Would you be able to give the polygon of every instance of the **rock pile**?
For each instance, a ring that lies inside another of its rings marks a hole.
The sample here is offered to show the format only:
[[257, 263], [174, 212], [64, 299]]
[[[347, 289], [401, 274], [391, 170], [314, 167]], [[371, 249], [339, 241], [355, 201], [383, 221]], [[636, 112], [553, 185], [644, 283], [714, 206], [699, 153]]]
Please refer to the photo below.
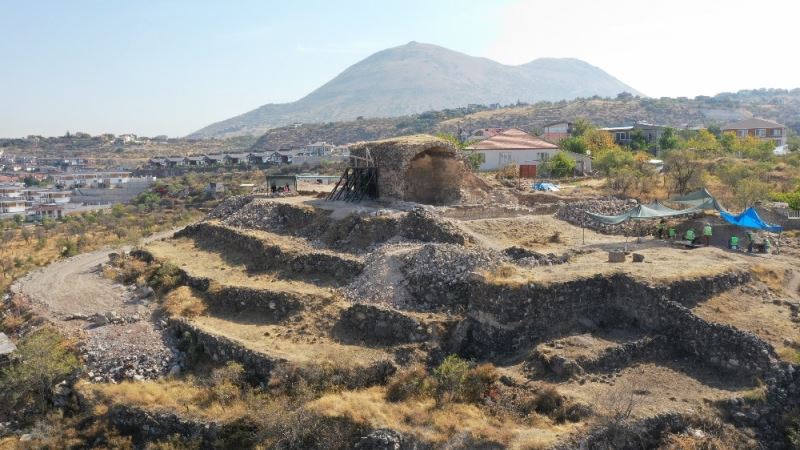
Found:
[[635, 235], [639, 229], [639, 224], [630, 221], [615, 225], [609, 225], [600, 223], [593, 219], [586, 212], [605, 215], [617, 215], [629, 210], [637, 205], [636, 200], [626, 200], [609, 198], [607, 199], [594, 199], [565, 204], [557, 211], [556, 215], [559, 219], [603, 233], [608, 234], [618, 234]]
[[111, 324], [87, 330], [89, 336], [82, 348], [86, 361], [88, 379], [94, 382], [117, 382], [125, 380], [134, 380], [155, 379], [162, 376], [179, 372], [181, 367], [181, 357], [166, 333], [154, 329], [153, 325], [145, 321], [135, 323]]
[[208, 219], [221, 219], [229, 216], [251, 202], [255, 198], [251, 195], [242, 195], [240, 196], [233, 196], [226, 199], [214, 208], [208, 215]]
[[552, 253], [544, 254], [520, 247], [515, 246], [504, 249], [503, 253], [520, 265], [532, 267], [541, 266], [545, 266], [563, 264], [569, 261], [571, 256], [570, 253], [566, 253], [560, 256], [558, 256]]
[[468, 249], [461, 246], [450, 244], [426, 244], [418, 251], [409, 253], [403, 256], [403, 265], [401, 269], [408, 281], [408, 291], [413, 296], [417, 308], [422, 310], [443, 306], [466, 305], [470, 287], [471, 273], [477, 269], [490, 269], [508, 260], [505, 256], [497, 252], [486, 249]]

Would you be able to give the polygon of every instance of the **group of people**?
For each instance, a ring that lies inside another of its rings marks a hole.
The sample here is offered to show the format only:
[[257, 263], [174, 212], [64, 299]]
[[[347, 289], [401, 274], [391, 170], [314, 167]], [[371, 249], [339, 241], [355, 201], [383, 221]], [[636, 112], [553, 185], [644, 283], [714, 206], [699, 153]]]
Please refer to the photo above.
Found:
[[[702, 242], [705, 246], [709, 246], [713, 233], [713, 228], [711, 224], [706, 222], [701, 231], [703, 235], [699, 236], [694, 228], [690, 227], [684, 232], [683, 240], [690, 242], [693, 245], [698, 245]], [[674, 242], [677, 238], [677, 231], [676, 224], [665, 220], [661, 219], [656, 228], [656, 234], [659, 239], [668, 239]], [[746, 229], [747, 249], [748, 253], [752, 253], [756, 247], [760, 252], [769, 253], [771, 246], [770, 239], [765, 237], [761, 243], [757, 242], [752, 232]], [[732, 250], [740, 250], [740, 237], [734, 234], [729, 237], [728, 244], [728, 248]]]
[[277, 186], [273, 183], [270, 188], [272, 194], [281, 193], [290, 193], [291, 191], [290, 185], [286, 182], [285, 186]]
[[[656, 228], [656, 234], [659, 239], [668, 239], [673, 241], [677, 239], [677, 228], [675, 223], [671, 222], [668, 223], [665, 219], [661, 219]], [[705, 246], [709, 246], [711, 238], [713, 234], [713, 229], [710, 223], [706, 223], [702, 230], [702, 235]], [[694, 228], [689, 227], [684, 234], [684, 240], [691, 242], [693, 245], [697, 245], [700, 238], [696, 233]]]

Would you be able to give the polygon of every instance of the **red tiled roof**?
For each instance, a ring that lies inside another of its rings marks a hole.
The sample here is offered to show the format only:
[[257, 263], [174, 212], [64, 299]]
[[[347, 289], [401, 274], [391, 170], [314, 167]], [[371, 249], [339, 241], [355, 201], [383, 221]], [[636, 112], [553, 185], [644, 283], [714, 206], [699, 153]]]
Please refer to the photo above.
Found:
[[558, 146], [531, 135], [521, 130], [512, 128], [504, 131], [495, 136], [476, 143], [467, 148], [477, 150], [502, 150], [525, 149], [556, 149]]

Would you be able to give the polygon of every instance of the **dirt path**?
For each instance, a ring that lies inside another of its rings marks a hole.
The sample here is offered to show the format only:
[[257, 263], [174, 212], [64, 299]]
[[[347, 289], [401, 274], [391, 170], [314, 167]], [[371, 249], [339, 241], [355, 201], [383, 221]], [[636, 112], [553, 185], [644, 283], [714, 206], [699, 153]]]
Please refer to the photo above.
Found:
[[[97, 270], [98, 266], [105, 263], [111, 252], [130, 251], [131, 246], [123, 246], [122, 248], [112, 249], [107, 248], [84, 254], [56, 262], [32, 272], [14, 283], [11, 287], [12, 292], [25, 295], [37, 306], [41, 307], [40, 313], [51, 319], [59, 320], [70, 314], [105, 312], [112, 310], [136, 312], [137, 308], [125, 304], [129, 297], [129, 290], [123, 286], [102, 277]], [[168, 230], [144, 238], [140, 243], [145, 243], [171, 236], [177, 230]]]
[[[130, 251], [131, 245], [118, 248], [106, 248], [59, 261], [32, 272], [12, 285], [11, 292], [26, 297], [37, 314], [48, 319], [67, 335], [76, 338], [79, 342], [89, 370], [89, 377], [96, 381], [153, 378], [163, 375], [178, 365], [178, 355], [168, 338], [163, 335], [163, 323], [154, 316], [156, 306], [151, 298], [141, 297], [133, 287], [128, 287], [112, 282], [101, 275], [99, 267], [108, 261], [108, 255], [113, 252]], [[154, 234], [141, 240], [142, 244], [170, 236], [178, 229], [174, 229]]]

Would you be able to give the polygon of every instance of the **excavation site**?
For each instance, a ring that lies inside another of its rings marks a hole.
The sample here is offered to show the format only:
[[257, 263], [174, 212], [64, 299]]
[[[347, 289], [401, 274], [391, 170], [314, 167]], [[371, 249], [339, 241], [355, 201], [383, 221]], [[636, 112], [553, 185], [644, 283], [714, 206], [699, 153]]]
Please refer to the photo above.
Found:
[[[130, 284], [148, 277], [159, 301], [156, 314], [176, 355], [166, 379], [111, 377], [112, 383], [81, 382], [79, 395], [106, 408], [113, 424], [140, 444], [177, 435], [193, 439], [201, 447], [247, 448], [260, 441], [270, 448], [290, 447], [379, 449], [476, 448], [488, 449], [791, 448], [778, 431], [800, 404], [797, 352], [800, 347], [798, 237], [786, 237], [780, 254], [756, 255], [715, 245], [690, 248], [625, 228], [593, 222], [587, 212], [610, 215], [625, 211], [632, 202], [577, 193], [545, 194], [525, 192], [472, 174], [452, 144], [431, 137], [419, 136], [363, 144], [351, 150], [352, 165], [333, 189], [282, 196], [265, 191], [226, 199], [199, 222], [113, 258], [104, 269], [117, 274], [130, 273]], [[210, 386], [213, 397], [202, 397], [202, 380], [221, 372], [228, 378]], [[694, 222], [711, 220], [701, 212], [679, 219], [678, 234]], [[248, 395], [226, 394], [225, 387], [234, 377], [247, 387]]]

